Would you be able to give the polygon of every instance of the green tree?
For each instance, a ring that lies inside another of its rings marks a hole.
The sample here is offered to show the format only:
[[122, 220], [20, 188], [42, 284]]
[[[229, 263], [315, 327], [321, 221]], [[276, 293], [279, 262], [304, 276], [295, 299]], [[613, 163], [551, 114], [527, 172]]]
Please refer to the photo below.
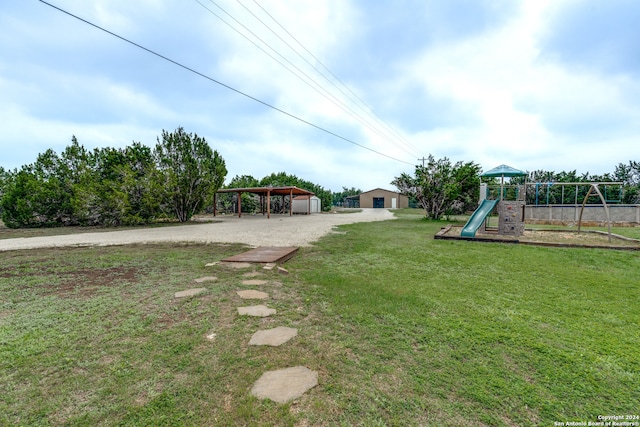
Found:
[[223, 184], [227, 171], [224, 160], [216, 151], [212, 150], [204, 138], [200, 137], [196, 134], [187, 133], [180, 127], [173, 132], [162, 131], [162, 139], [158, 138], [154, 153], [156, 161], [159, 182], [162, 188], [163, 202], [164, 209], [176, 216], [180, 222], [185, 222], [198, 212], [212, 199], [214, 194]]
[[[510, 184], [523, 185], [527, 181], [526, 203], [531, 204], [568, 204], [581, 203], [590, 189], [590, 183], [599, 182], [622, 182], [627, 183], [633, 175], [633, 161], [629, 165], [619, 164], [613, 174], [607, 173], [600, 175], [592, 175], [587, 172], [579, 174], [576, 170], [556, 172], [541, 170], [531, 171], [527, 177], [510, 177]], [[609, 202], [633, 203], [633, 189], [633, 185], [625, 184], [621, 185], [607, 185], [600, 188]], [[594, 203], [600, 203], [598, 196], [593, 192], [590, 197]], [[561, 183], [572, 183], [579, 184], [584, 183], [584, 185], [572, 185], [562, 186]]]
[[476, 209], [478, 205], [479, 190], [480, 182], [479, 174], [481, 173], [481, 167], [473, 162], [459, 162], [454, 166], [453, 175], [455, 184], [452, 188], [450, 196], [456, 200], [453, 208], [452, 214], [461, 213], [468, 211], [472, 211]]
[[[250, 175], [244, 175], [240, 176], [236, 175], [226, 187], [229, 188], [252, 188], [259, 187], [260, 183], [257, 179]], [[242, 212], [249, 213], [256, 212], [259, 207], [259, 202], [254, 194], [246, 193], [241, 193], [241, 206]], [[236, 199], [238, 194], [229, 193], [224, 195], [224, 197], [219, 197], [220, 202], [226, 210], [230, 208], [237, 203]]]
[[458, 162], [454, 164], [447, 158], [436, 160], [430, 153], [427, 163], [423, 166], [417, 165], [414, 176], [404, 173], [394, 179], [391, 183], [396, 186], [401, 193], [415, 199], [425, 211], [427, 217], [433, 219], [440, 219], [443, 214], [461, 213], [471, 206], [475, 206], [480, 182], [479, 174], [481, 169], [479, 165], [472, 162]]
[[37, 161], [30, 165], [24, 166], [14, 177], [2, 199], [3, 217], [7, 225], [13, 227], [28, 227], [70, 225], [86, 223], [88, 212], [86, 203], [90, 198], [87, 192], [91, 177], [90, 157], [84, 148], [78, 142], [74, 136], [71, 143], [60, 156], [50, 149], [38, 155]]
[[9, 180], [5, 182], [3, 196], [0, 202], [0, 206], [2, 210], [2, 219], [6, 226], [12, 228], [17, 228], [27, 226], [38, 226], [34, 213], [33, 200], [31, 196], [35, 190], [39, 187], [34, 175], [28, 171], [24, 167]]
[[629, 161], [628, 164], [621, 163], [616, 166], [614, 174], [614, 180], [616, 181], [623, 182], [624, 193], [622, 202], [628, 204], [636, 204], [640, 203], [640, 162], [634, 161]]
[[67, 224], [74, 225], [84, 225], [96, 223], [91, 220], [90, 202], [94, 196], [92, 185], [95, 181], [94, 172], [94, 159], [84, 146], [80, 144], [75, 136], [72, 136], [71, 144], [62, 152], [56, 173], [61, 183], [64, 190], [69, 195], [69, 213]]
[[284, 186], [294, 186], [314, 193], [321, 201], [322, 209], [326, 211], [331, 210], [332, 199], [332, 195], [331, 191], [326, 189], [319, 185], [303, 179], [301, 179], [294, 175], [289, 175], [283, 171], [279, 173], [273, 173], [270, 175], [263, 178], [260, 182], [260, 186], [266, 186], [271, 185], [275, 187]]
[[[1, 201], [5, 193], [5, 189], [13, 179], [13, 176], [11, 172], [6, 170], [1, 166], [0, 167], [0, 201]], [[0, 217], [1, 219], [2, 211], [2, 206], [0, 202]]]
[[348, 197], [358, 195], [362, 193], [362, 189], [357, 189], [354, 187], [348, 188], [343, 186], [341, 192], [336, 192], [332, 193], [332, 204], [335, 206], [340, 206], [344, 203], [344, 199]]
[[95, 179], [92, 185], [93, 205], [91, 209], [93, 218], [100, 224], [113, 226], [145, 224], [150, 222], [160, 214], [159, 191], [154, 179], [155, 173], [155, 163], [151, 149], [135, 141], [131, 146], [121, 149], [108, 148], [96, 149], [93, 154], [95, 165]]
[[138, 142], [134, 142], [131, 146], [126, 147], [123, 152], [125, 163], [118, 171], [120, 175], [122, 183], [122, 189], [127, 193], [127, 208], [123, 222], [128, 225], [148, 223], [157, 217], [160, 213], [160, 197], [161, 189], [154, 177], [156, 169], [152, 149]]

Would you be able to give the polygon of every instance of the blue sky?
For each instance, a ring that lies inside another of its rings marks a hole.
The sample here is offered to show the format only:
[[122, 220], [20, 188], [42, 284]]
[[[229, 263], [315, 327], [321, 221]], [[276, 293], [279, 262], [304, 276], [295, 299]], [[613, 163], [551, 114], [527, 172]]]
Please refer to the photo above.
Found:
[[[195, 0], [178, 2], [161, 0], [50, 0], [53, 4], [236, 89], [367, 148], [363, 148], [294, 119], [141, 50], [35, 0], [14, 1], [0, 0], [0, 117], [2, 121], [0, 166], [10, 170], [32, 162], [49, 147], [61, 153], [74, 134], [85, 147], [123, 147], [135, 140], [152, 147], [163, 129], [171, 131], [180, 126], [203, 137], [226, 159], [229, 180], [236, 175], [264, 176], [281, 170], [338, 192], [342, 187], [393, 188], [390, 183], [401, 172], [412, 172], [419, 159], [430, 154], [456, 161], [474, 161], [487, 170], [504, 163], [520, 169], [612, 173], [617, 164], [640, 159], [640, 32], [640, 3], [633, 0], [528, 0], [403, 0], [391, 1], [347, 0]], [[247, 37], [241, 36], [211, 12], [223, 17]]]

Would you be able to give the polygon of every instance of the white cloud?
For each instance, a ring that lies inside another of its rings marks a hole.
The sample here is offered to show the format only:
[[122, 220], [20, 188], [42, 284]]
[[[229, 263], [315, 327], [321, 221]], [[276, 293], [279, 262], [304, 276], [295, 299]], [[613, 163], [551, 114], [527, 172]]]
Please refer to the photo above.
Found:
[[[640, 157], [634, 138], [638, 131], [640, 83], [628, 74], [609, 75], [587, 66], [570, 68], [545, 51], [541, 41], [557, 23], [563, 6], [554, 1], [519, 2], [517, 7], [478, 7], [469, 13], [431, 3], [409, 2], [404, 10], [394, 5], [338, 0], [304, 2], [285, 0], [259, 3], [390, 124], [413, 146], [393, 144], [327, 100], [228, 28], [194, 1], [179, 5], [159, 0], [136, 2], [95, 0], [81, 3], [60, 0], [60, 5], [226, 84], [310, 122], [387, 155], [413, 163], [426, 154], [479, 163], [487, 169], [502, 163], [525, 169], [610, 171], [617, 163]], [[86, 145], [124, 146], [135, 140], [152, 146], [162, 129], [172, 130], [179, 126], [205, 137], [226, 158], [230, 176], [249, 173], [257, 178], [283, 170], [338, 191], [341, 186], [384, 187], [402, 171], [412, 172], [413, 166], [385, 158], [288, 117], [43, 6], [34, 12], [16, 2], [0, 18], [0, 25], [10, 30], [0, 36], [0, 111], [14, 126], [0, 141], [3, 148], [19, 146], [21, 150], [2, 161], [23, 164], [35, 161], [34, 151], [64, 148], [73, 133]], [[218, 3], [339, 97], [344, 98], [234, 1], [227, 0]], [[250, 0], [241, 1], [284, 36], [279, 27]], [[424, 27], [437, 21], [436, 29]]]
[[[470, 109], [480, 120], [473, 123], [462, 123], [451, 127], [423, 132], [421, 138], [437, 152], [459, 149], [466, 159], [479, 162], [487, 169], [504, 162], [522, 162], [513, 166], [531, 169], [572, 169], [585, 158], [591, 157], [589, 164], [593, 165], [596, 160], [601, 164], [608, 147], [591, 143], [591, 152], [583, 152], [581, 148], [586, 141], [582, 138], [570, 138], [549, 128], [554, 114], [565, 116], [562, 124], [578, 119], [582, 128], [590, 126], [588, 122], [595, 115], [606, 117], [629, 114], [628, 107], [621, 102], [618, 83], [594, 74], [578, 75], [558, 65], [541, 61], [539, 55], [538, 37], [545, 30], [544, 25], [548, 20], [548, 2], [525, 2], [520, 14], [501, 27], [493, 29], [475, 37], [435, 46], [424, 51], [417, 60], [404, 64], [403, 71], [422, 83], [426, 91], [442, 97], [453, 99], [455, 103]], [[612, 164], [602, 164], [603, 169], [611, 171], [615, 163], [624, 160], [619, 158]]]

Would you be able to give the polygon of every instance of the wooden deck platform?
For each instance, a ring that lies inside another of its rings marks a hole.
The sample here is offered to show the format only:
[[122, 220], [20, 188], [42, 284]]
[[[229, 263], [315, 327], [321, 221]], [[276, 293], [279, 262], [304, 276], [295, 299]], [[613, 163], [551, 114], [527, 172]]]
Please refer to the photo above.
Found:
[[224, 262], [237, 262], [260, 263], [284, 263], [296, 254], [298, 247], [259, 247], [240, 254], [235, 255], [222, 260]]

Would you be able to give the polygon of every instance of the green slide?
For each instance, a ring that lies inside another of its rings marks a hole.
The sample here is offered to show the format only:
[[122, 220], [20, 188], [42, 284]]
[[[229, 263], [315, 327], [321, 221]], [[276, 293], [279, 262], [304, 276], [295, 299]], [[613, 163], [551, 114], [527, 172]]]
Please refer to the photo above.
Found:
[[480, 205], [474, 212], [469, 219], [463, 228], [461, 232], [461, 237], [474, 237], [477, 231], [483, 223], [486, 218], [493, 210], [495, 206], [498, 202], [498, 200], [492, 200], [484, 199]]

